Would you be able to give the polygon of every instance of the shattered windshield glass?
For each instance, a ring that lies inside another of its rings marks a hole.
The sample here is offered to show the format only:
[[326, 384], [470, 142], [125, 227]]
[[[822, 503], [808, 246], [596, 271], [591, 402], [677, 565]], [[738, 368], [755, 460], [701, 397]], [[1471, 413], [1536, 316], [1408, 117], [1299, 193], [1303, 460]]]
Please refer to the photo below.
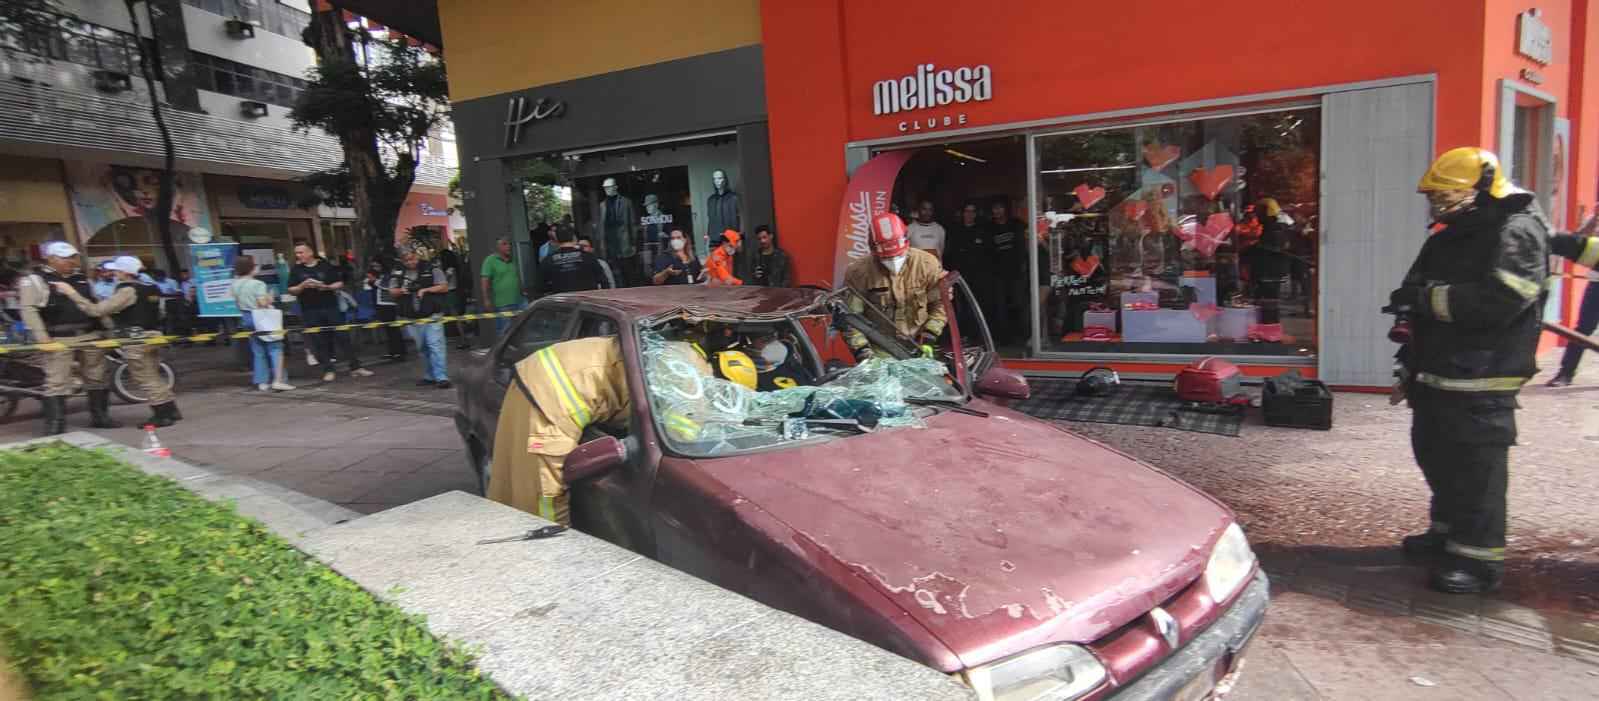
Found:
[[[676, 453], [692, 456], [713, 456], [783, 445], [820, 442], [881, 430], [923, 427], [922, 417], [931, 414], [934, 406], [963, 403], [964, 396], [953, 384], [942, 361], [924, 357], [898, 357], [888, 352], [854, 366], [823, 370], [809, 349], [824, 343], [815, 339], [817, 321], [824, 332], [830, 327], [828, 316], [819, 312], [808, 317], [748, 322], [676, 318], [640, 329], [640, 346], [649, 397], [657, 427]], [[802, 342], [811, 333], [812, 343]]]

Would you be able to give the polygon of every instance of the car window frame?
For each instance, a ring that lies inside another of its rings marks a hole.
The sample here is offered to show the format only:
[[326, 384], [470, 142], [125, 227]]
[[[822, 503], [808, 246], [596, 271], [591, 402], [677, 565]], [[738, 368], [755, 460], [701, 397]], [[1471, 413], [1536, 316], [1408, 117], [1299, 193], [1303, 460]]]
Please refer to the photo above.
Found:
[[576, 322], [579, 317], [578, 310], [575, 306], [565, 305], [557, 303], [542, 303], [536, 302], [515, 319], [513, 324], [499, 340], [493, 351], [493, 360], [495, 367], [510, 367], [538, 350], [530, 351], [514, 362], [507, 363], [505, 358], [506, 352], [511, 343], [530, 322], [534, 315], [544, 311], [567, 314], [561, 333], [549, 345], [565, 340], [569, 340], [575, 329]]

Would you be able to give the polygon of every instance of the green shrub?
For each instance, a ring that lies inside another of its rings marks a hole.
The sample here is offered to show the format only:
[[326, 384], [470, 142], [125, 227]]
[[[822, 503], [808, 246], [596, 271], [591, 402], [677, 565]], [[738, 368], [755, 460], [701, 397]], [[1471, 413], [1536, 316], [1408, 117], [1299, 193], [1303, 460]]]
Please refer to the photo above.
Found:
[[467, 653], [434, 639], [419, 621], [382, 602], [227, 506], [206, 502], [165, 479], [146, 475], [106, 454], [56, 444], [19, 451], [0, 451], [0, 659], [9, 658], [40, 698], [165, 699], [169, 698], [442, 699], [503, 699], [503, 693], [475, 670]]

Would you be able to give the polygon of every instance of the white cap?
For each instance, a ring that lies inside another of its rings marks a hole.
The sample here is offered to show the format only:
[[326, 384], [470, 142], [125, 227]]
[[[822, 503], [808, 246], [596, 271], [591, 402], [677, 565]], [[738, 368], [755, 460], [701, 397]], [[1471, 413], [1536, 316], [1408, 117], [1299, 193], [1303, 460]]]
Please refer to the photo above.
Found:
[[138, 258], [130, 256], [120, 256], [103, 266], [111, 270], [122, 272], [132, 275], [137, 275], [142, 269], [142, 263]]
[[48, 257], [65, 258], [70, 258], [78, 255], [78, 251], [71, 244], [61, 241], [49, 242], [44, 248], [44, 255]]

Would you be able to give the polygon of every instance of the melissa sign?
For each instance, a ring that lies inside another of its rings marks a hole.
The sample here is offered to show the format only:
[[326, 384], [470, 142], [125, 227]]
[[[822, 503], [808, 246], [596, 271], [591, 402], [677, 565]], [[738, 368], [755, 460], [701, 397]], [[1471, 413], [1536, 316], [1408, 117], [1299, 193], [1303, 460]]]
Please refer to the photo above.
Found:
[[[992, 69], [987, 65], [939, 69], [933, 63], [918, 64], [914, 73], [900, 78], [878, 81], [873, 86], [873, 115], [885, 115], [990, 100], [992, 96]], [[908, 119], [899, 123], [899, 130], [903, 132], [967, 124], [966, 114], [960, 114]]]

